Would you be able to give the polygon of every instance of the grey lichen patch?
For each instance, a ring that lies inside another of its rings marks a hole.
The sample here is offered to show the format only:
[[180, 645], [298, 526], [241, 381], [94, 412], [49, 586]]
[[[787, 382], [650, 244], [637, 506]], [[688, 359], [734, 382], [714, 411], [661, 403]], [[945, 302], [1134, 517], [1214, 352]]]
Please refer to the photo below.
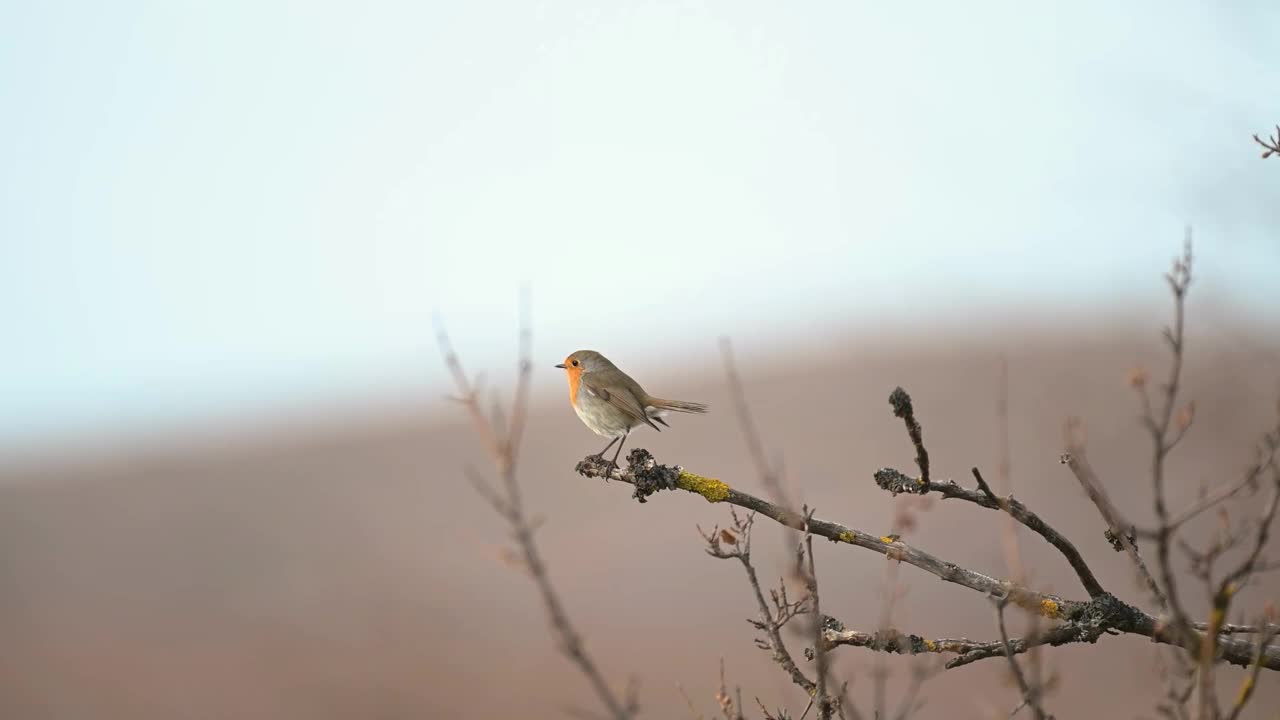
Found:
[[1134, 627], [1137, 623], [1141, 612], [1108, 593], [1104, 593], [1070, 612], [1067, 617], [1072, 626], [1077, 628], [1075, 641], [1093, 643], [1109, 629]]
[[[934, 653], [942, 651], [939, 643], [914, 634], [903, 633], [893, 628], [885, 628], [869, 635], [862, 633], [846, 633], [844, 626], [834, 618], [824, 617], [824, 631], [849, 635], [839, 644], [848, 644], [862, 647], [879, 652], [913, 655], [925, 653]], [[813, 648], [806, 648], [805, 654], [808, 659], [813, 659]], [[828, 649], [834, 645], [828, 642]]]
[[[1119, 535], [1110, 529], [1104, 530], [1104, 536], [1115, 552], [1124, 552], [1123, 544], [1120, 539]], [[1136, 533], [1132, 527], [1125, 533], [1125, 537], [1132, 546], [1137, 547], [1137, 542]]]
[[893, 468], [883, 468], [876, 471], [874, 475], [875, 482], [880, 488], [889, 492], [894, 495], [901, 493], [920, 494], [927, 494], [929, 487], [921, 478], [912, 478]]
[[677, 489], [682, 473], [680, 466], [669, 466], [658, 464], [652, 454], [642, 448], [635, 448], [628, 454], [627, 459], [633, 478], [634, 489], [633, 496], [640, 503], [647, 503], [647, 497], [660, 490]]
[[889, 398], [895, 417], [904, 418], [909, 415], [914, 415], [912, 401], [909, 395], [901, 386], [894, 388]]
[[588, 456], [576, 464], [575, 469], [576, 473], [585, 477], [601, 477], [608, 481], [609, 463], [601, 457], [593, 456]]

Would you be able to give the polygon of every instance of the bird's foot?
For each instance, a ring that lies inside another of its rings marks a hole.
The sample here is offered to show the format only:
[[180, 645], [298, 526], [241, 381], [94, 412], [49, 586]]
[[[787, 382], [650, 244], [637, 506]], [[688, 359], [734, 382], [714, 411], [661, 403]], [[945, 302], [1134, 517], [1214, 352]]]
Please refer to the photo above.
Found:
[[595, 475], [602, 477], [608, 483], [612, 471], [619, 468], [615, 462], [604, 459], [603, 453], [598, 453], [585, 456], [583, 460], [577, 464], [576, 470], [579, 474], [588, 476]]
[[614, 459], [605, 462], [606, 463], [603, 477], [607, 483], [610, 480], [612, 472], [620, 468]]
[[588, 458], [592, 460], [594, 464], [603, 465], [602, 477], [607, 483], [611, 479], [612, 471], [620, 469], [615, 460], [605, 460], [603, 452], [599, 454], [588, 456]]

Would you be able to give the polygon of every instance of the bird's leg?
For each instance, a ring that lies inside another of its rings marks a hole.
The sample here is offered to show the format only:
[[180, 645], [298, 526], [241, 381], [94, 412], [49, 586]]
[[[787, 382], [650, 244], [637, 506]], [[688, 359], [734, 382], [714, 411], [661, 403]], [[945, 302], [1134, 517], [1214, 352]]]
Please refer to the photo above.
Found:
[[611, 440], [609, 444], [604, 447], [601, 451], [595, 454], [587, 456], [588, 457], [599, 461], [603, 461], [603, 454], [609, 449], [621, 438], [616, 437]]
[[618, 469], [617, 460], [622, 450], [626, 440], [629, 436], [629, 432], [619, 438], [623, 441], [619, 445], [612, 460], [610, 460], [605, 474], [606, 480], [614, 469]]

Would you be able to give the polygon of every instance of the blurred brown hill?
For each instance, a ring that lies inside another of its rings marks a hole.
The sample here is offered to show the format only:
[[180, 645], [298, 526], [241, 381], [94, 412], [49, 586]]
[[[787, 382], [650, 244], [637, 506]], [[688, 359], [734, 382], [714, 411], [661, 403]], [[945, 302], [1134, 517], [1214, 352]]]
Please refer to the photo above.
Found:
[[[559, 718], [568, 706], [595, 709], [584, 682], [556, 651], [531, 583], [502, 561], [504, 528], [461, 478], [465, 462], [488, 468], [459, 411], [435, 398], [410, 397], [383, 412], [351, 411], [305, 427], [263, 427], [86, 455], [68, 447], [61, 457], [7, 465], [0, 482], [0, 718]], [[995, 475], [999, 432], [995, 411], [1001, 354], [1008, 359], [1014, 493], [1075, 541], [1109, 589], [1149, 607], [1102, 536], [1103, 525], [1059, 459], [1064, 417], [1077, 414], [1087, 423], [1091, 458], [1123, 507], [1142, 520], [1148, 514], [1147, 448], [1126, 374], [1144, 362], [1158, 379], [1166, 366], [1155, 319], [1145, 326], [994, 328], [954, 339], [860, 342], [854, 336], [769, 363], [739, 358], [751, 402], [768, 445], [782, 456], [791, 483], [820, 514], [872, 532], [887, 530], [895, 501], [874, 488], [870, 475], [882, 465], [910, 469], [913, 451], [885, 399], [900, 384], [914, 396], [937, 475], [968, 483], [971, 465]], [[532, 507], [547, 518], [539, 535], [554, 578], [602, 668], [619, 683], [639, 677], [647, 718], [688, 717], [678, 684], [710, 715], [721, 655], [731, 681], [768, 703], [804, 707], [798, 692], [752, 643], [753, 604], [738, 566], [705, 556], [693, 526], [724, 523], [729, 512], [693, 496], [666, 492], [639, 506], [626, 488], [576, 477], [572, 465], [599, 444], [564, 405], [558, 371], [538, 367], [538, 403], [523, 446], [521, 474]], [[1173, 458], [1174, 505], [1193, 497], [1197, 483], [1231, 477], [1250, 459], [1252, 444], [1274, 419], [1280, 368], [1253, 331], [1216, 328], [1194, 336], [1187, 371], [1188, 396], [1197, 401], [1196, 428]], [[1160, 688], [1151, 644], [1132, 638], [1106, 638], [1097, 645], [1059, 648], [1046, 655], [1062, 682], [1048, 704], [1061, 718], [1150, 716]], [[633, 437], [659, 457], [759, 492], [721, 375], [679, 376], [630, 367], [659, 393], [712, 403], [709, 417], [676, 417], [672, 431]], [[900, 573], [910, 590], [894, 614], [898, 628], [930, 636], [994, 638], [993, 611], [983, 598], [907, 567]], [[907, 540], [965, 566], [1004, 575], [996, 515], [969, 506], [936, 503]], [[875, 630], [885, 561], [872, 553], [823, 544], [818, 554], [824, 609], [855, 629]], [[999, 661], [944, 673], [926, 686], [926, 717], [1003, 717], [1016, 699]], [[1073, 597], [1084, 595], [1063, 560], [1036, 537], [1021, 535], [1036, 584]], [[873, 656], [854, 648], [839, 652], [839, 672], [853, 678], [851, 694], [867, 709]], [[765, 578], [780, 574], [781, 532], [763, 523], [756, 534]], [[1265, 676], [1249, 718], [1280, 705], [1280, 679]], [[1274, 575], [1243, 593], [1240, 607], [1257, 608], [1280, 594]], [[896, 702], [908, 661], [893, 657], [890, 696]], [[1233, 691], [1240, 672], [1225, 668], [1223, 687]]]

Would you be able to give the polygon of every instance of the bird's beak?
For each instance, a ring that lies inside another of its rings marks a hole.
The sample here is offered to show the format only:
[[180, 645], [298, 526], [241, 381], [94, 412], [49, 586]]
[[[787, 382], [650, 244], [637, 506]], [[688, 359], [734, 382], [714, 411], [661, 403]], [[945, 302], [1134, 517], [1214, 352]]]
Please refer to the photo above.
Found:
[[555, 367], [561, 369], [565, 369], [566, 366], [563, 364], [558, 364], [553, 367]]

